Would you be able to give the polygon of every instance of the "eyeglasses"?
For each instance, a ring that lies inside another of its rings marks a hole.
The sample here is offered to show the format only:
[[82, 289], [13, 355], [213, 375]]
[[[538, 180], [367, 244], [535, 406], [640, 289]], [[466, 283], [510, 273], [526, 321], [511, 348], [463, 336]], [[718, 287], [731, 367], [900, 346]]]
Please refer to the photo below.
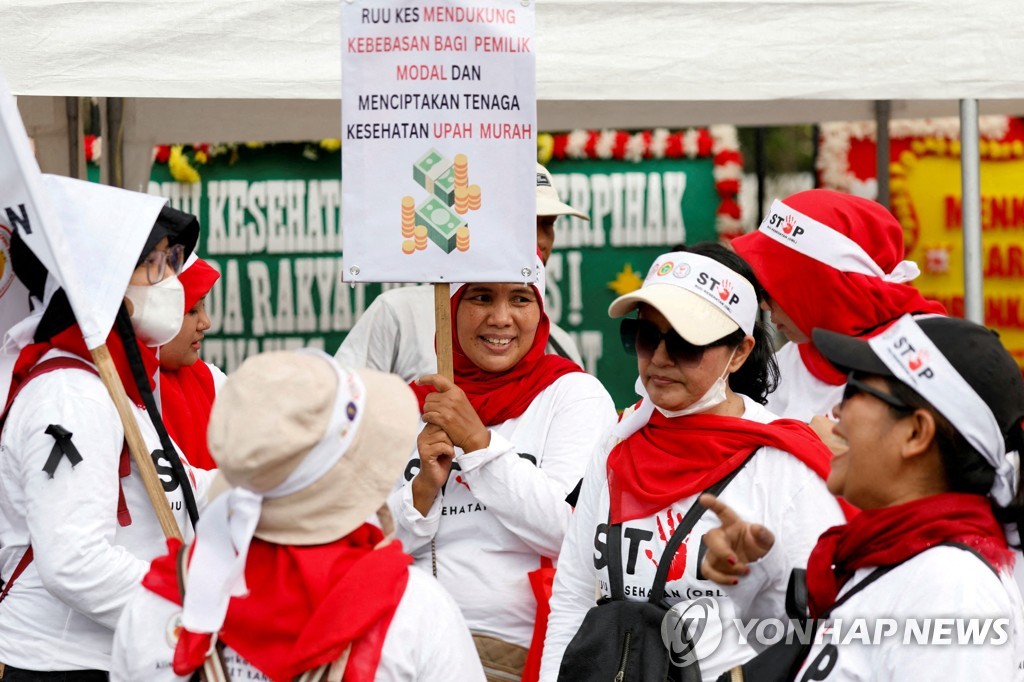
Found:
[[673, 329], [663, 332], [652, 322], [640, 319], [626, 318], [620, 322], [620, 335], [623, 346], [627, 353], [646, 358], [651, 357], [664, 340], [666, 351], [674, 363], [684, 366], [696, 366], [700, 363], [706, 350], [722, 344], [718, 341], [702, 346], [694, 345], [684, 339]]
[[180, 274], [185, 260], [185, 247], [180, 244], [174, 244], [165, 251], [161, 250], [153, 250], [141, 261], [140, 266], [145, 268], [149, 284], [156, 284], [163, 280], [168, 266], [175, 275]]
[[847, 382], [842, 397], [842, 404], [844, 404], [850, 399], [860, 393], [869, 395], [885, 403], [896, 410], [908, 412], [913, 411], [915, 408], [909, 405], [898, 398], [892, 395], [879, 390], [862, 381], [855, 378], [854, 373], [850, 373], [847, 378]]

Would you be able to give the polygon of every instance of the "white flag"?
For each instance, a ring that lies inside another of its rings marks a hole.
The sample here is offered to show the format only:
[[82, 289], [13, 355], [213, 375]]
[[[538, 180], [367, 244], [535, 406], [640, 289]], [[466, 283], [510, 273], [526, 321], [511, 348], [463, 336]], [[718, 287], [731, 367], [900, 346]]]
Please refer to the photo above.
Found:
[[5, 80], [0, 76], [0, 223], [16, 231], [64, 290], [81, 329], [87, 347], [93, 349], [104, 343], [111, 328], [141, 251], [166, 200], [160, 197], [63, 177], [42, 174], [33, 155], [26, 131]]

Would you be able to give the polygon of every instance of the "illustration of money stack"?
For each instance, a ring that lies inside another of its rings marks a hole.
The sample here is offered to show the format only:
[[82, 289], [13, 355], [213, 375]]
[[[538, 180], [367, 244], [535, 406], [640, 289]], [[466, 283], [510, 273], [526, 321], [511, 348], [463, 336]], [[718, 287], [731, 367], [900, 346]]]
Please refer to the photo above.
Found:
[[[430, 149], [413, 166], [413, 178], [430, 196], [417, 206], [411, 218], [409, 213], [410, 197], [404, 197], [402, 208], [403, 252], [408, 254], [426, 247], [427, 238], [450, 254], [453, 250], [466, 251], [470, 248], [470, 233], [468, 223], [459, 216], [480, 208], [479, 186], [468, 186], [468, 158], [463, 154], [456, 154], [454, 162], [446, 158], [435, 149]], [[415, 226], [410, 235], [409, 225]]]

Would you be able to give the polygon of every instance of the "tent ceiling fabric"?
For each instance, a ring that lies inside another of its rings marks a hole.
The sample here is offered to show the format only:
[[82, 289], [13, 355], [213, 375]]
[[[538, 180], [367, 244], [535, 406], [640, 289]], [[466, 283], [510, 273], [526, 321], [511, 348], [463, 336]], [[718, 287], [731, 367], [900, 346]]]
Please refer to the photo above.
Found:
[[[707, 123], [774, 124], [871, 118], [873, 99], [897, 100], [893, 116], [954, 115], [956, 99], [1013, 100], [983, 105], [983, 112], [1024, 113], [1024, 33], [1005, 29], [1007, 17], [1019, 16], [1019, 0], [988, 0], [982, 4], [957, 0], [634, 0], [539, 0], [537, 4], [537, 90], [541, 128], [676, 126]], [[0, 24], [6, 28], [0, 66], [18, 95], [172, 98], [181, 106], [191, 100], [249, 100], [248, 109], [258, 117], [259, 100], [335, 100], [340, 97], [340, 33], [338, 0], [104, 0], [5, 0], [0, 6]]]

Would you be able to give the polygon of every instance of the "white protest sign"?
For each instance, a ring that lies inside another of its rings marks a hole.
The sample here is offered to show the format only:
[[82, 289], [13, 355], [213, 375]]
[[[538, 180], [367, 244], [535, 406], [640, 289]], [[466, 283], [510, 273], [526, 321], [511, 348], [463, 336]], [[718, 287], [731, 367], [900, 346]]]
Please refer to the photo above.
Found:
[[419, 1], [415, 0], [342, 0], [342, 195], [344, 279], [353, 282], [532, 281], [536, 243], [536, 190], [535, 7], [532, 0]]

